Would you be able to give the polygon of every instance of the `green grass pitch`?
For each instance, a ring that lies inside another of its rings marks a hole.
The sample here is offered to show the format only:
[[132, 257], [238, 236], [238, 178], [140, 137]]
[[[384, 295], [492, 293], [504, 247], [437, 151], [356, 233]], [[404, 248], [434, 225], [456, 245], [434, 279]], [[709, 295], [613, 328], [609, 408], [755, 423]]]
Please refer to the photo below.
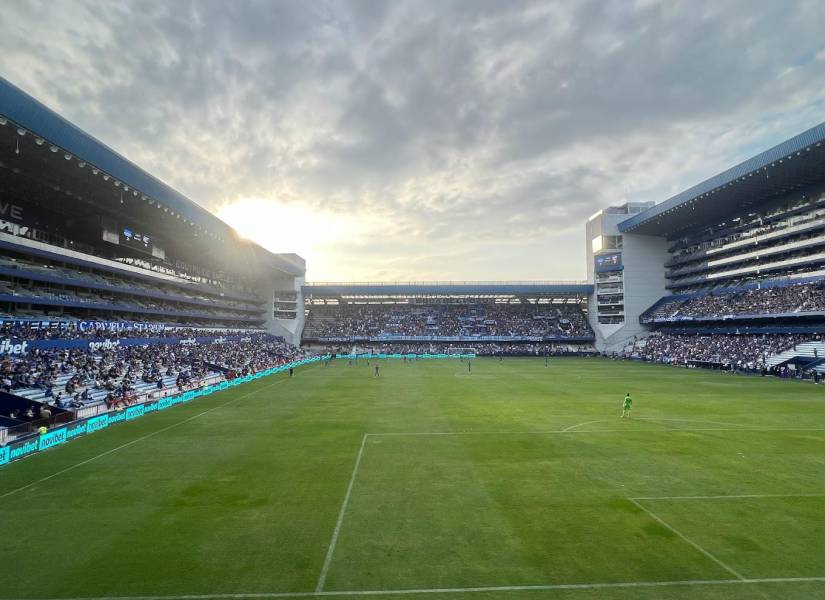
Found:
[[[0, 469], [1, 598], [223, 598], [334, 597], [364, 599], [643, 600], [825, 598], [825, 388], [807, 384], [595, 359], [535, 359], [474, 359], [472, 374], [463, 362], [452, 360], [418, 362], [382, 361], [379, 379], [363, 361], [349, 367], [346, 360], [299, 369], [295, 378], [270, 377], [91, 435]], [[632, 420], [619, 419], [624, 393], [634, 397]]]

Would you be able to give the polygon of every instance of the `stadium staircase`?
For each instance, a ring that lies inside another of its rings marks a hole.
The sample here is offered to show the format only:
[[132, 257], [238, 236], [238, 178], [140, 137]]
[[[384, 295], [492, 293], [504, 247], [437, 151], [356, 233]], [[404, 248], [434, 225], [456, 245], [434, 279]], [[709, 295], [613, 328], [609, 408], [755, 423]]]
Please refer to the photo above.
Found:
[[794, 347], [769, 357], [766, 362], [769, 367], [779, 367], [792, 364], [804, 371], [813, 369], [821, 373], [825, 373], [825, 341], [812, 341], [798, 344]]

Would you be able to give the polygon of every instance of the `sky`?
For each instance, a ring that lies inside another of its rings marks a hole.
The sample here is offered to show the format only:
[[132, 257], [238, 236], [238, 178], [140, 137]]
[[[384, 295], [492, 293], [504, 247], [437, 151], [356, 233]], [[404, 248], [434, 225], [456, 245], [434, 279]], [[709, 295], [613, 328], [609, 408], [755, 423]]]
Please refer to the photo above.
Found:
[[614, 0], [523, 1], [509, 0], [211, 1], [4, 1], [0, 15], [0, 74], [156, 176], [230, 223], [243, 235], [276, 252], [297, 252], [307, 259], [308, 281], [506, 280], [582, 279], [586, 275], [584, 221], [600, 208], [629, 201], [659, 201], [825, 120], [825, 3], [820, 0]]

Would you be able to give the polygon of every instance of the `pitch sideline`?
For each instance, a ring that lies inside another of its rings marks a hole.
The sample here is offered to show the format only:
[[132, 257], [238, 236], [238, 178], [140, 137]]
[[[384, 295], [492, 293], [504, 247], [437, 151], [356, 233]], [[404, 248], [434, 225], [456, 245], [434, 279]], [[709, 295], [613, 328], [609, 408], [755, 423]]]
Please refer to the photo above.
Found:
[[580, 590], [602, 589], [683, 587], [776, 584], [811, 583], [825, 583], [825, 576], [814, 577], [766, 578], [657, 581], [584, 583], [533, 585], [490, 586], [484, 587], [399, 589], [385, 590], [352, 590], [309, 592], [261, 592], [214, 594], [121, 596], [33, 599], [31, 600], [218, 600], [222, 599], [241, 600], [292, 598], [343, 597], [364, 596], [446, 594], [460, 594], [525, 591]]

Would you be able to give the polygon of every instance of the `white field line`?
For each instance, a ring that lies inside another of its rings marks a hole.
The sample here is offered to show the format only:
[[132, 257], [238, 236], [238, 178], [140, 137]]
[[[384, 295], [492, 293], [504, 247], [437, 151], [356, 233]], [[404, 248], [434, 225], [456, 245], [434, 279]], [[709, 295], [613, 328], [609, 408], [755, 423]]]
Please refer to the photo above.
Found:
[[243, 600], [289, 598], [343, 597], [362, 596], [437, 594], [459, 594], [524, 591], [598, 589], [689, 587], [702, 586], [811, 583], [825, 583], [825, 576], [819, 577], [722, 579], [712, 580], [695, 580], [619, 582], [497, 586], [374, 590], [323, 591], [317, 592], [259, 592], [214, 594], [115, 596], [75, 598], [53, 598], [37, 600], [218, 600], [222, 599]]
[[[792, 428], [780, 427], [759, 428], [747, 427], [726, 428], [720, 427], [712, 428], [648, 429], [632, 429], [626, 428], [604, 429], [591, 429], [581, 430], [577, 429], [551, 430], [530, 430], [516, 431], [512, 430], [490, 431], [454, 431], [432, 432], [369, 432], [368, 436], [449, 436], [472, 435], [543, 435], [562, 434], [567, 435], [591, 433], [665, 433], [669, 434], [687, 432], [820, 432], [825, 431], [825, 427]], [[617, 416], [616, 421], [620, 420]]]
[[317, 594], [323, 590], [343, 522], [354, 484], [364, 451], [366, 441], [370, 434], [364, 434], [361, 443], [346, 491], [332, 536], [317, 584], [315, 592]]
[[698, 500], [729, 499], [749, 499], [772, 498], [810, 498], [825, 497], [825, 493], [777, 493], [773, 494], [742, 494], [720, 495], [671, 496], [634, 497], [629, 499], [640, 501], [655, 501], [660, 500], [664, 501], [677, 500]]
[[[710, 424], [739, 429], [740, 428], [745, 429], [748, 427], [739, 424], [706, 420], [675, 418], [660, 418], [636, 417], [629, 420], [638, 421], [657, 423], [678, 422]], [[585, 422], [570, 426], [561, 431], [565, 432], [569, 432], [580, 427], [597, 423], [606, 422], [615, 422], [615, 419], [603, 419]]]
[[630, 501], [660, 524], [678, 536], [687, 543], [693, 547], [725, 570], [733, 575], [738, 579], [743, 581], [747, 579], [707, 550], [678, 530], [669, 524], [657, 515], [648, 509], [635, 499], [629, 498]]
[[145, 440], [156, 435], [184, 424], [230, 404], [238, 401], [269, 388], [285, 379], [280, 379], [262, 388], [255, 390], [197, 414], [188, 418], [152, 432], [87, 459], [30, 483], [0, 495], [0, 499], [3, 499], [70, 471]]
[[599, 420], [595, 420], [586, 422], [579, 423], [574, 425], [572, 425], [562, 430], [561, 429], [561, 433], [566, 433], [578, 428], [581, 427], [607, 421], [603, 419]]

